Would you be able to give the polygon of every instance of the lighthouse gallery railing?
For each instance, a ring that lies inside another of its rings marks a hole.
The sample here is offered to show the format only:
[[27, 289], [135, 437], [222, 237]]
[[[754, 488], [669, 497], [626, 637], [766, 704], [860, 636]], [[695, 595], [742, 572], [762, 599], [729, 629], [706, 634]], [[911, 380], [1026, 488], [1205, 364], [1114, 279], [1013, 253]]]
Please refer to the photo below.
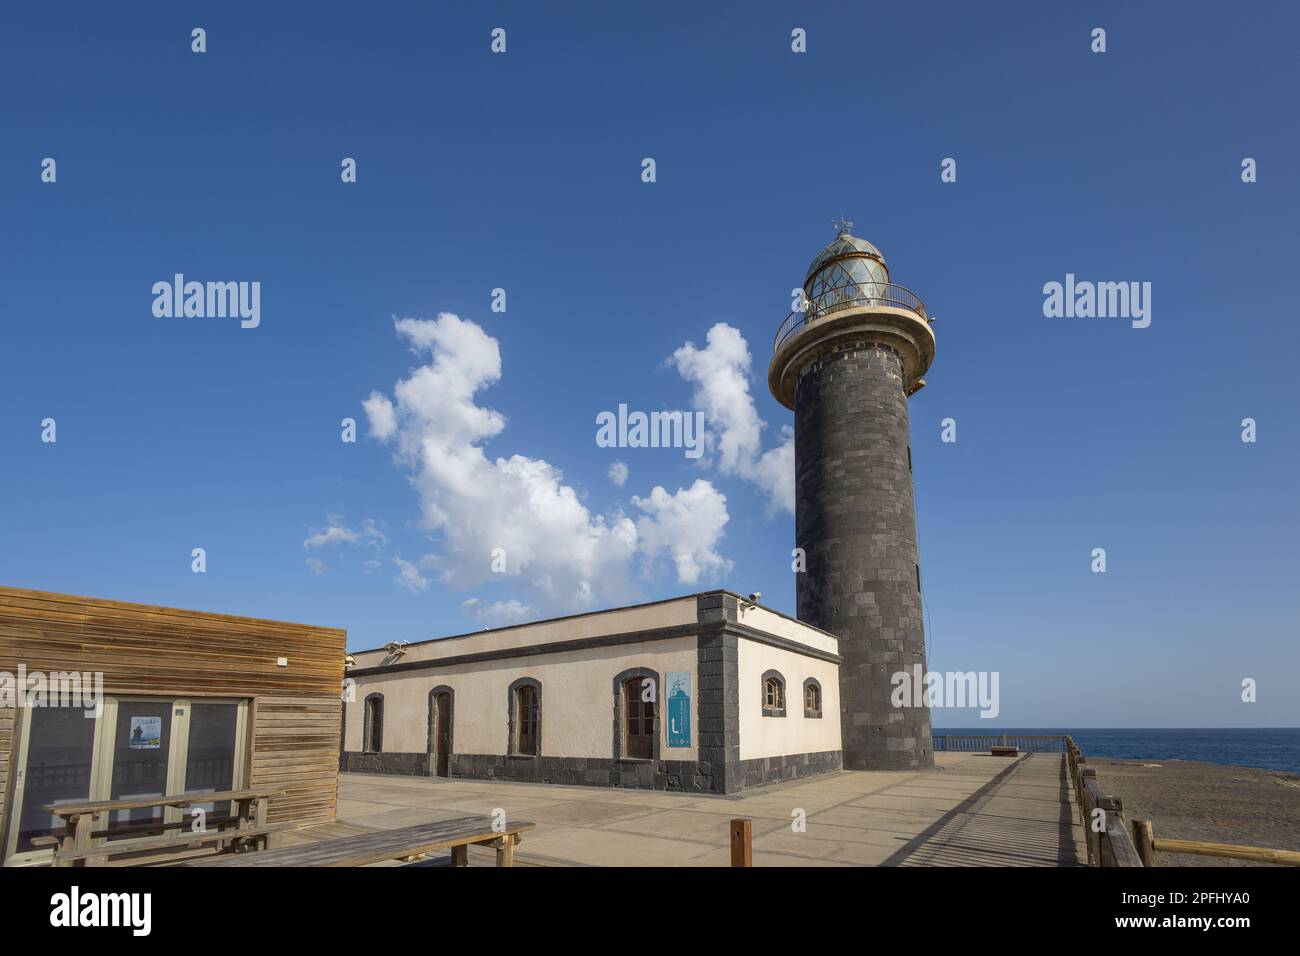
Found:
[[803, 301], [803, 309], [791, 312], [779, 328], [774, 340], [774, 351], [779, 350], [783, 342], [806, 325], [845, 309], [867, 306], [886, 306], [911, 311], [927, 322], [928, 317], [922, 300], [910, 290], [898, 284], [874, 282], [852, 282], [833, 287]]

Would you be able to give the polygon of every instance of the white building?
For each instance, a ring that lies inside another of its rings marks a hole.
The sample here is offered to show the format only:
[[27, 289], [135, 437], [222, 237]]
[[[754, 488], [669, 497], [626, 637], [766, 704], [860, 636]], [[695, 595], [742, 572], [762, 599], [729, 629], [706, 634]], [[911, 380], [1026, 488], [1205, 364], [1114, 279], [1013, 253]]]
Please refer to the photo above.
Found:
[[485, 778], [720, 793], [841, 768], [838, 640], [833, 635], [724, 591], [711, 591], [686, 597], [355, 653], [344, 712], [342, 769], [346, 771]]

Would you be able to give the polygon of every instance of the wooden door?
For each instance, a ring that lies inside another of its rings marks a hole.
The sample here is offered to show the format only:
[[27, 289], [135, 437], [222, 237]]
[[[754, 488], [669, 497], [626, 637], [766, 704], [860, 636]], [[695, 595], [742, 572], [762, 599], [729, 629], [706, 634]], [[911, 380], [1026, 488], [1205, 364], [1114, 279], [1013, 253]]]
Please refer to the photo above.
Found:
[[641, 699], [644, 679], [637, 677], [624, 682], [625, 747], [624, 756], [628, 758], [641, 759], [649, 759], [653, 758], [654, 702]]
[[452, 718], [451, 695], [447, 693], [438, 693], [435, 698], [435, 741], [435, 774], [442, 777], [447, 777], [451, 747], [451, 724]]

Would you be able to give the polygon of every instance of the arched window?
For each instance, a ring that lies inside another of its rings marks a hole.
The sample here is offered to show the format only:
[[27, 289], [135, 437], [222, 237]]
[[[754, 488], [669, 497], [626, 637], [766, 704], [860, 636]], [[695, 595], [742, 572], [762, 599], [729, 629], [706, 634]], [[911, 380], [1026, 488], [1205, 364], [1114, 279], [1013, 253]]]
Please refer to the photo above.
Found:
[[540, 724], [541, 716], [540, 701], [541, 683], [533, 678], [519, 678], [508, 687], [509, 715], [509, 741], [508, 754], [516, 756], [538, 756], [540, 752]]
[[822, 718], [822, 689], [819, 682], [814, 678], [807, 678], [803, 684], [804, 702], [804, 718]]
[[381, 753], [383, 749], [383, 736], [384, 704], [383, 695], [375, 693], [366, 697], [364, 702], [363, 745], [363, 751], [369, 753]]
[[617, 675], [613, 681], [614, 703], [614, 732], [613, 755], [616, 760], [653, 760], [659, 757], [660, 718], [659, 696], [659, 676], [656, 671], [645, 668], [632, 668]]
[[770, 670], [763, 673], [761, 681], [762, 693], [762, 712], [764, 716], [779, 717], [786, 717], [785, 686], [785, 680], [779, 672], [774, 670]]

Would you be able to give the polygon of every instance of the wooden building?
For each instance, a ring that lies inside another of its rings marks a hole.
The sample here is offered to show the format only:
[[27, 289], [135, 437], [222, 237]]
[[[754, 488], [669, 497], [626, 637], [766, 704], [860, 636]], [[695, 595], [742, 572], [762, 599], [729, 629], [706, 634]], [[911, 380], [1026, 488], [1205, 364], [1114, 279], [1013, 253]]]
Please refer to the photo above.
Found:
[[285, 794], [271, 801], [269, 820], [306, 825], [335, 819], [346, 636], [345, 630], [0, 587], [0, 853], [6, 865], [40, 864], [50, 853], [32, 846], [32, 839], [51, 830], [52, 818], [42, 807], [56, 803], [273, 786]]

